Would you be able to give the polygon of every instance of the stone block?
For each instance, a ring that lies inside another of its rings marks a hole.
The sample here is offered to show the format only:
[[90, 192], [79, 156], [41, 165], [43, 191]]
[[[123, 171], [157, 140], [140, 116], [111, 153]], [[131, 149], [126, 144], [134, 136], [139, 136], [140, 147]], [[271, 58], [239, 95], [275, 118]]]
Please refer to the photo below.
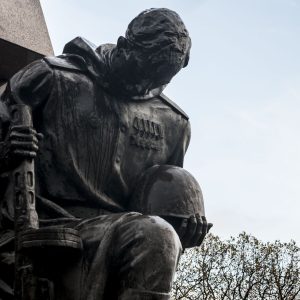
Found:
[[0, 82], [5, 81], [21, 68], [33, 61], [47, 55], [53, 55], [53, 51], [42, 10], [39, 0], [1, 0], [0, 3]]

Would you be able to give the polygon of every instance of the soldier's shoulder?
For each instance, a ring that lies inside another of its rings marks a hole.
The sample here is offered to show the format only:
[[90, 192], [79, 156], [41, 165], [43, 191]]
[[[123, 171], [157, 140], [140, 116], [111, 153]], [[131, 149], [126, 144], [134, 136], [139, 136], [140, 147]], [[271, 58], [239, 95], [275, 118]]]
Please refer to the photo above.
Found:
[[161, 101], [173, 109], [173, 111], [174, 111], [182, 116], [184, 119], [189, 120], [189, 116], [174, 102], [168, 97], [165, 94], [161, 93], [158, 97]]
[[82, 72], [86, 72], [87, 68], [85, 61], [83, 58], [77, 55], [64, 54], [59, 56], [54, 56], [44, 57], [43, 60], [52, 68], [56, 69], [60, 69], [68, 71]]
[[11, 77], [4, 92], [3, 92], [2, 96], [9, 92], [18, 93], [20, 89], [26, 89], [30, 88], [38, 82], [43, 81], [51, 81], [53, 72], [52, 68], [43, 60], [45, 59], [40, 59], [31, 63], [20, 70]]

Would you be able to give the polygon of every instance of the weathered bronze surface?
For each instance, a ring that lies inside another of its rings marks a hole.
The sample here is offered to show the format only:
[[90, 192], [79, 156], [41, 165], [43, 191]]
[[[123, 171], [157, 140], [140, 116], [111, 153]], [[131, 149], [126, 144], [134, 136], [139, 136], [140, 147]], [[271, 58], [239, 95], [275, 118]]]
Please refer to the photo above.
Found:
[[184, 24], [176, 13], [167, 9], [150, 9], [141, 13], [129, 24], [125, 37], [120, 37], [116, 45], [107, 44], [97, 47], [79, 36], [66, 45], [62, 55], [57, 57], [47, 57], [29, 65], [13, 76], [1, 98], [0, 107], [1, 133], [0, 156], [0, 205], [0, 299], [34, 300], [47, 299], [57, 300], [170, 299], [170, 292], [173, 278], [182, 249], [200, 245], [211, 226], [205, 219], [202, 192], [196, 180], [182, 168], [184, 156], [190, 140], [190, 126], [187, 115], [161, 92], [175, 74], [188, 64], [191, 41]]

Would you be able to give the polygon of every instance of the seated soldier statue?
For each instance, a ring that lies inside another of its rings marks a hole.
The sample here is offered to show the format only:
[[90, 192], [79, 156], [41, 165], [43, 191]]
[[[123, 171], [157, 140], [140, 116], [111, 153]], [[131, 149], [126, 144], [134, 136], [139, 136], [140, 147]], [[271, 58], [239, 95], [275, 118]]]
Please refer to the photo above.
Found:
[[[186, 114], [162, 92], [173, 76], [188, 64], [191, 42], [187, 29], [178, 14], [168, 8], [145, 10], [130, 22], [124, 38], [120, 36], [116, 44], [105, 44], [97, 47], [79, 36], [65, 45], [62, 56], [46, 57], [27, 66], [11, 78], [0, 101], [1, 133], [0, 156], [0, 300], [15, 299], [13, 295], [16, 290], [14, 264], [18, 261], [15, 251], [16, 219], [10, 175], [25, 160], [34, 162], [35, 198], [39, 227], [36, 231], [50, 229], [68, 232], [77, 232], [82, 243], [80, 255], [69, 264], [67, 251], [59, 261], [58, 252], [46, 251], [47, 246], [37, 239], [35, 245], [40, 245], [34, 256], [44, 253], [37, 265], [48, 264], [41, 276], [50, 280], [52, 289], [47, 299], [63, 300], [170, 299], [170, 293], [177, 264], [183, 249], [200, 245], [212, 225], [207, 222], [202, 208], [188, 209], [188, 214], [167, 214], [174, 209], [165, 205], [164, 212], [147, 210], [133, 206], [142, 194], [157, 199], [160, 206], [168, 196], [168, 189], [176, 191], [177, 210], [187, 208], [187, 202], [200, 192], [197, 184], [189, 185], [189, 178], [183, 185], [184, 197], [180, 194], [182, 190], [172, 184], [172, 172], [181, 172], [185, 153], [190, 139], [190, 125]], [[33, 124], [13, 123], [12, 113], [15, 108], [23, 105], [30, 108]], [[151, 167], [165, 165], [174, 166], [152, 173], [151, 190], [141, 181], [142, 175]], [[155, 179], [163, 180], [164, 184], [153, 186]], [[39, 299], [22, 295], [15, 298]], [[61, 234], [62, 242], [67, 235]], [[193, 188], [198, 191], [194, 196]]]

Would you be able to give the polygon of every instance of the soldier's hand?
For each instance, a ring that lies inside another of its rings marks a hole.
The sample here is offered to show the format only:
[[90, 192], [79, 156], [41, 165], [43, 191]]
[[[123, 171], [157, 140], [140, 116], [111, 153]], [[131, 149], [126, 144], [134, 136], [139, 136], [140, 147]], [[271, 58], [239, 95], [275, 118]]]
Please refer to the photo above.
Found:
[[206, 217], [205, 216], [201, 216], [197, 214], [190, 217], [191, 218], [186, 218], [181, 221], [181, 224], [178, 230], [178, 234], [182, 244], [183, 248], [188, 248], [192, 247], [199, 246], [201, 245], [206, 235], [209, 231], [213, 225], [212, 223], [207, 223]]
[[36, 157], [37, 152], [39, 147], [38, 148], [38, 143], [43, 137], [42, 133], [37, 133], [33, 128], [28, 126], [17, 125], [11, 127], [9, 133], [8, 141], [9, 149], [9, 155], [12, 158], [32, 158]]

